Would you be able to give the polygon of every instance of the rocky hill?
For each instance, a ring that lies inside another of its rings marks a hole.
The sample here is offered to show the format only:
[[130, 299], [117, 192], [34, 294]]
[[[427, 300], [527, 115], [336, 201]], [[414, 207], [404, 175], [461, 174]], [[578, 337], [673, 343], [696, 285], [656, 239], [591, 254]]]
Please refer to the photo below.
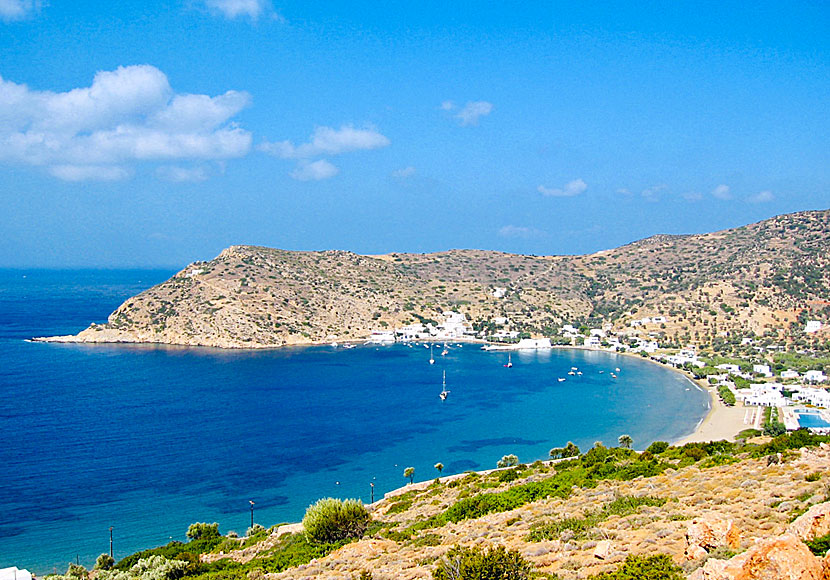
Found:
[[[238, 348], [251, 348], [363, 339], [374, 329], [392, 328], [415, 322], [436, 320], [444, 310], [461, 311], [481, 329], [496, 317], [507, 317], [515, 329], [535, 335], [552, 335], [561, 323], [612, 324], [620, 329], [639, 317], [666, 315], [667, 321], [652, 329], [673, 342], [706, 344], [747, 333], [790, 340], [798, 339], [797, 326], [806, 317], [830, 321], [830, 210], [790, 213], [744, 227], [709, 234], [676, 236], [658, 235], [617, 248], [583, 256], [530, 256], [478, 250], [458, 250], [429, 254], [398, 254], [363, 256], [343, 251], [297, 252], [250, 246], [231, 246], [213, 260], [192, 264], [167, 281], [128, 300], [113, 313], [105, 325], [94, 325], [68, 340], [90, 342], [146, 342]], [[507, 289], [503, 297], [494, 297], [495, 288]]]

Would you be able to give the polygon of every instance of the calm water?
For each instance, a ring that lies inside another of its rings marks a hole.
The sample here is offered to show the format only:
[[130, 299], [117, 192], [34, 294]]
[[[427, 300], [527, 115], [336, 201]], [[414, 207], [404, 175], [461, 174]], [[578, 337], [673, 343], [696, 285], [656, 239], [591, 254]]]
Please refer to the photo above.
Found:
[[[514, 353], [512, 370], [503, 367], [507, 354], [480, 351], [476, 346], [452, 347], [449, 354], [428, 365], [429, 351], [421, 346], [360, 347], [352, 349], [325, 347], [248, 351], [142, 346], [62, 345], [24, 342], [28, 337], [74, 333], [106, 316], [128, 297], [170, 276], [169, 271], [0, 271], [0, 515], [0, 568], [15, 565], [41, 573], [64, 570], [77, 557], [89, 566], [98, 554], [109, 551], [109, 526], [114, 528], [115, 558], [174, 539], [183, 539], [189, 522], [219, 521], [221, 530], [244, 533], [250, 522], [249, 500], [255, 501], [255, 520], [267, 526], [301, 519], [305, 507], [322, 496], [370, 498], [370, 483], [375, 483], [375, 497], [404, 484], [403, 469], [413, 465], [417, 480], [436, 477], [435, 462], [443, 462], [446, 474], [493, 467], [502, 454], [514, 453], [527, 462], [546, 457], [549, 449], [572, 440], [585, 450], [597, 439], [613, 445], [621, 433], [631, 434], [638, 449], [655, 440], [673, 440], [691, 431], [708, 409], [708, 397], [682, 376], [638, 359], [578, 350]], [[451, 395], [443, 404], [438, 398], [444, 369]], [[580, 378], [566, 375], [572, 366], [584, 372]], [[617, 381], [609, 375], [620, 366]]]

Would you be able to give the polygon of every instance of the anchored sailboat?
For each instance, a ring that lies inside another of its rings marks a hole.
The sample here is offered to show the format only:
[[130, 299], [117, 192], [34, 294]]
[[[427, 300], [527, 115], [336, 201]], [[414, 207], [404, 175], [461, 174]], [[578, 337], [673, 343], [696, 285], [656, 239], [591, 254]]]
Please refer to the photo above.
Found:
[[506, 364], [502, 365], [507, 368], [512, 368], [513, 366], [511, 355], [513, 353], [508, 353], [508, 361]]
[[450, 392], [450, 391], [446, 389], [446, 372], [444, 369], [443, 374], [443, 385], [442, 390], [439, 396], [442, 401], [446, 400]]

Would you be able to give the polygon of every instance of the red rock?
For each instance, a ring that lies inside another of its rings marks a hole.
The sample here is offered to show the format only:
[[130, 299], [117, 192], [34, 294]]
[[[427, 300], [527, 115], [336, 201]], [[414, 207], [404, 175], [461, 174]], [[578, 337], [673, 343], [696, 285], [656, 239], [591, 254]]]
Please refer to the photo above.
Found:
[[800, 539], [792, 534], [786, 534], [781, 536], [761, 541], [745, 552], [737, 555], [727, 561], [719, 560], [710, 560], [701, 568], [697, 570], [690, 576], [688, 580], [829, 580], [827, 562], [815, 557]]
[[826, 535], [830, 532], [830, 502], [825, 502], [813, 506], [789, 525], [789, 531], [798, 536], [801, 540], [806, 541], [811, 540]]

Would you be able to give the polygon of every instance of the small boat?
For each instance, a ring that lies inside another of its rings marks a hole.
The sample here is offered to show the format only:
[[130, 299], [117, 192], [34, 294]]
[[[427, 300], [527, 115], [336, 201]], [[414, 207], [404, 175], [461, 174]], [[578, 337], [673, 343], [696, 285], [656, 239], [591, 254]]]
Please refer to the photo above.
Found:
[[610, 375], [611, 377], [616, 379], [617, 377], [617, 375], [613, 373], [610, 373]]
[[446, 356], [449, 352], [448, 348], [446, 343], [444, 343], [442, 352], [441, 353], [442, 356]]
[[512, 368], [513, 366], [511, 355], [513, 353], [509, 353], [508, 356], [508, 361], [506, 364], [502, 365], [507, 368]]
[[329, 345], [334, 348], [335, 348], [339, 346], [338, 343], [339, 342], [333, 342]]
[[564, 378], [558, 378], [558, 382], [563, 382], [567, 380]]
[[604, 370], [601, 370], [600, 369], [599, 374], [603, 374], [604, 372]]
[[620, 368], [618, 366], [616, 369], [615, 367], [615, 372], [620, 372]]
[[583, 374], [581, 371], [577, 371], [577, 375], [580, 376]]
[[567, 374], [573, 376], [575, 376], [576, 373], [572, 370], [567, 373]]
[[446, 388], [446, 371], [444, 371], [443, 374], [443, 385], [442, 390], [439, 396], [442, 401], [446, 400], [450, 392]]
[[571, 367], [571, 370], [574, 371], [578, 370], [578, 367]]
[[343, 346], [345, 347], [343, 348], [347, 349], [351, 349], [356, 347], [356, 345], [352, 344], [347, 344]]
[[430, 346], [430, 355], [429, 364], [431, 365], [435, 363], [435, 360], [433, 356], [432, 346]]

